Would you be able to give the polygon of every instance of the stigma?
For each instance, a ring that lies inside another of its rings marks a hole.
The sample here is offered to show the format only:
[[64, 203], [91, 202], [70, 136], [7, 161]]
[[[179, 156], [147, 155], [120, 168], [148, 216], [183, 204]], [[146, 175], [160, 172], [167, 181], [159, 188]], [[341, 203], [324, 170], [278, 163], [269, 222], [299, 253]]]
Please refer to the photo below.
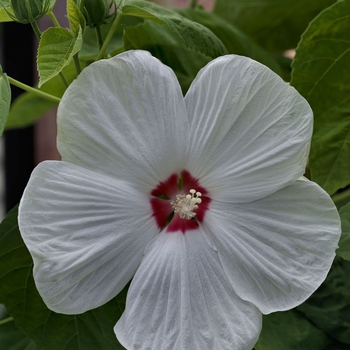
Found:
[[198, 209], [198, 204], [202, 203], [202, 199], [200, 198], [202, 194], [193, 189], [192, 188], [189, 192], [192, 194], [180, 194], [176, 195], [176, 200], [171, 202], [170, 203], [174, 210], [174, 212], [178, 214], [181, 219], [185, 219], [190, 220], [197, 214], [193, 211], [197, 209]]

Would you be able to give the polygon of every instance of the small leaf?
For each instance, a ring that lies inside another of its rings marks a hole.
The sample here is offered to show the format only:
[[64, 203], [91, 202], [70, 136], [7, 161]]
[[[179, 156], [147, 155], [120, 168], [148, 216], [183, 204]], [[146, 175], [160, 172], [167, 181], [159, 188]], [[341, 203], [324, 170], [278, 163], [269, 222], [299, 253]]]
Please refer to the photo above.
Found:
[[350, 0], [338, 2], [321, 13], [310, 25], [303, 35], [298, 47], [292, 67], [292, 79], [291, 83], [308, 101], [313, 109], [315, 117], [314, 124], [314, 132], [310, 156], [310, 167], [313, 181], [317, 182], [330, 194], [335, 193], [338, 189], [346, 187], [350, 182], [350, 86], [349, 82], [350, 70], [350, 41], [349, 37], [350, 27]]
[[46, 307], [36, 289], [32, 272], [33, 264], [32, 259], [21, 237], [17, 222], [18, 208], [14, 207], [8, 214], [0, 225], [0, 303], [4, 304], [8, 312], [14, 319], [17, 326], [43, 350], [120, 350], [124, 349], [118, 342], [112, 329], [125, 308], [125, 303], [127, 287], [115, 298], [103, 306], [79, 315], [66, 315], [54, 313]]
[[339, 213], [341, 218], [342, 228], [342, 233], [340, 241], [338, 250], [336, 252], [338, 256], [342, 257], [342, 258], [350, 261], [350, 203], [349, 203], [341, 208]]
[[0, 65], [0, 136], [2, 135], [5, 125], [6, 121], [8, 117], [10, 108], [11, 100], [11, 91], [9, 82], [6, 74], [2, 72], [2, 69]]
[[146, 1], [140, 0], [126, 0], [122, 8], [122, 12], [127, 15], [134, 16], [164, 24], [170, 29], [186, 47], [193, 49], [206, 55], [213, 58], [226, 54], [227, 50], [221, 40], [207, 28], [200, 24], [187, 19], [176, 12]]
[[39, 87], [61, 72], [63, 68], [68, 65], [75, 54], [81, 49], [82, 43], [82, 33], [81, 28], [76, 36], [68, 29], [54, 27], [56, 28], [50, 28], [43, 33], [40, 42], [38, 52], [38, 70], [40, 78]]
[[80, 28], [81, 26], [83, 33], [86, 25], [86, 22], [84, 17], [79, 8], [74, 1], [75, 0], [67, 0], [67, 15], [71, 31], [74, 33], [78, 33]]
[[328, 336], [307, 320], [303, 314], [295, 310], [289, 310], [291, 311], [273, 313], [269, 315], [263, 316], [263, 327], [258, 342], [255, 346], [255, 350], [296, 350], [310, 350], [310, 344], [312, 344], [312, 350], [324, 350], [330, 342]]

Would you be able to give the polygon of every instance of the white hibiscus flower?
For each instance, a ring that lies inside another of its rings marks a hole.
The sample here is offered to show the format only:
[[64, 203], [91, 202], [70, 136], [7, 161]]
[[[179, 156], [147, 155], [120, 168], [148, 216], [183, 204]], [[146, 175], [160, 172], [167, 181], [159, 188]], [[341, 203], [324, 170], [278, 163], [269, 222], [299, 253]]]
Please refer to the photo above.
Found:
[[290, 309], [306, 300], [324, 280], [334, 258], [340, 233], [339, 216], [329, 196], [317, 185], [302, 178], [307, 159], [312, 131], [312, 112], [306, 101], [291, 87], [266, 67], [248, 58], [231, 55], [215, 59], [201, 70], [184, 98], [174, 72], [145, 51], [130, 51], [110, 59], [97, 62], [85, 69], [66, 91], [58, 110], [58, 145], [63, 161], [44, 161], [34, 170], [20, 204], [19, 223], [22, 236], [34, 259], [34, 275], [37, 287], [48, 307], [58, 313], [77, 314], [102, 305], [117, 295], [132, 278], [125, 311], [115, 327], [117, 338], [128, 349], [175, 350], [231, 350], [252, 349], [261, 331], [261, 314]]

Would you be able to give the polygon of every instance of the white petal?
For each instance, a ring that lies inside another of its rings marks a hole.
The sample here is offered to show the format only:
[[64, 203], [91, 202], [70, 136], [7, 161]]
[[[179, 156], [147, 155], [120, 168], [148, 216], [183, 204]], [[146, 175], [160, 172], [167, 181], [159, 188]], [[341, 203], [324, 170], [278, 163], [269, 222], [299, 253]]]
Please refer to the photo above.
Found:
[[220, 259], [227, 275], [239, 296], [243, 299], [252, 302], [264, 313], [287, 310], [298, 305], [307, 299], [319, 286], [325, 278], [332, 264], [340, 235], [340, 224], [338, 212], [328, 195], [317, 185], [311, 182], [298, 180], [293, 184], [261, 200], [246, 204], [236, 204], [220, 203], [213, 200], [210, 204], [210, 210], [206, 212], [205, 226], [219, 252]]
[[161, 233], [149, 246], [128, 291], [125, 311], [115, 327], [115, 331], [119, 341], [129, 350], [152, 350], [156, 349], [169, 350], [250, 350], [257, 340], [261, 327], [261, 314], [252, 304], [245, 302], [238, 297], [226, 277], [221, 265], [216, 251], [210, 248], [203, 237], [205, 233], [199, 230], [183, 233]]
[[174, 72], [147, 52], [139, 50], [126, 52], [108, 60], [102, 60], [92, 64], [83, 71], [67, 90], [62, 99], [58, 111], [58, 147], [64, 161], [68, 161], [92, 170], [128, 181], [131, 177], [135, 186], [149, 192], [160, 180], [164, 180], [172, 173], [183, 169], [184, 157], [187, 153], [189, 142], [189, 124], [181, 89]]
[[59, 313], [76, 314], [100, 306], [115, 296], [133, 276], [142, 258], [144, 247], [150, 242], [157, 232], [157, 227], [151, 215], [151, 210], [147, 199], [125, 183], [95, 173], [65, 162], [47, 161], [39, 165], [33, 172], [20, 204], [19, 213], [19, 225], [22, 236], [34, 260], [34, 276], [37, 288], [49, 308]]
[[192, 147], [190, 153], [188, 169], [194, 176], [200, 178], [202, 185], [210, 190], [213, 197], [230, 202], [247, 202], [264, 197], [293, 182], [304, 173], [312, 131], [312, 111], [305, 99], [293, 88], [268, 68], [248, 58], [232, 55], [216, 58], [200, 71], [189, 90], [185, 99], [191, 123]]

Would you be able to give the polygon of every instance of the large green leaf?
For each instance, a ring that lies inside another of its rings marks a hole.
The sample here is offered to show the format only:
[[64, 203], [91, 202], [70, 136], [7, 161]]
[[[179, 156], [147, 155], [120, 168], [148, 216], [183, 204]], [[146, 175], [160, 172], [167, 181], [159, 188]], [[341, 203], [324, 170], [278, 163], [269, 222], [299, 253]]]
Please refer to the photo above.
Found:
[[277, 312], [263, 317], [263, 328], [258, 342], [255, 346], [255, 350], [296, 350], [311, 350], [310, 345], [312, 343], [312, 350], [324, 350], [331, 341], [329, 337], [310, 322], [299, 312], [295, 310], [291, 310], [286, 312]]
[[199, 8], [194, 9], [189, 8], [178, 10], [178, 12], [185, 17], [193, 21], [201, 24], [211, 30], [223, 43], [226, 47], [229, 53], [247, 56], [260, 62], [267, 66], [279, 74], [281, 73], [281, 69], [272, 56], [260, 47], [246, 35], [238, 29], [214, 13], [204, 11]]
[[[339, 342], [347, 345], [344, 349], [350, 349], [350, 311], [350, 262], [337, 257], [334, 262], [331, 270], [326, 280], [316, 292], [305, 302], [296, 309], [305, 314], [310, 321], [321, 330]], [[335, 349], [335, 346], [330, 349]]]
[[350, 0], [339, 1], [339, 2], [322, 12], [310, 25], [302, 37], [292, 67], [292, 79], [291, 83], [308, 101], [313, 109], [315, 116], [314, 132], [309, 164], [312, 174], [312, 179], [320, 184], [328, 193], [332, 194], [350, 183], [350, 86], [349, 82], [350, 70], [350, 40], [349, 36], [350, 28]]
[[0, 136], [2, 135], [9, 113], [11, 101], [11, 91], [9, 82], [6, 74], [2, 72], [2, 69], [0, 65]]
[[350, 261], [350, 203], [341, 208], [340, 213], [340, 214], [342, 225], [342, 233], [340, 241], [338, 250], [336, 252], [338, 256], [340, 256], [345, 259]]
[[181, 85], [183, 93], [186, 93], [190, 85], [200, 69], [210, 61], [209, 57], [188, 48], [168, 29], [160, 24], [148, 21], [143, 24], [137, 26], [125, 28], [124, 44], [126, 50], [133, 49], [142, 49], [147, 50], [164, 63], [173, 69]]
[[154, 21], [158, 23], [166, 25], [178, 38], [186, 47], [193, 49], [206, 55], [213, 58], [226, 54], [227, 52], [226, 48], [217, 36], [207, 28], [182, 16], [175, 11], [171, 10], [143, 0], [126, 0], [122, 8], [122, 12], [127, 15], [139, 17], [148, 20]]
[[113, 330], [114, 325], [125, 308], [126, 288], [118, 296], [103, 306], [80, 315], [67, 315], [57, 314], [49, 310], [43, 302], [35, 287], [32, 272], [32, 259], [22, 240], [17, 223], [17, 206], [6, 217], [0, 225], [0, 302], [6, 306], [8, 313], [13, 316], [18, 327], [22, 329], [24, 333], [36, 343], [39, 349], [44, 350], [119, 350], [123, 348], [116, 339]]
[[39, 350], [35, 343], [24, 334], [19, 328], [15, 326], [14, 321], [7, 323], [0, 326], [0, 349], [5, 350]]
[[226, 19], [247, 34], [256, 40], [256, 42], [266, 49], [273, 52], [279, 52], [288, 49], [295, 48], [300, 38], [300, 36], [307, 27], [309, 23], [320, 11], [334, 3], [337, 0], [319, 0], [315, 1], [295, 0], [217, 0], [215, 7], [214, 12]]
[[40, 79], [39, 83], [39, 87], [43, 84], [51, 79], [62, 71], [70, 62], [75, 54], [81, 49], [82, 43], [82, 32], [81, 30], [76, 34], [67, 29], [54, 27], [48, 29], [42, 34], [39, 45], [37, 62], [39, 75]]

